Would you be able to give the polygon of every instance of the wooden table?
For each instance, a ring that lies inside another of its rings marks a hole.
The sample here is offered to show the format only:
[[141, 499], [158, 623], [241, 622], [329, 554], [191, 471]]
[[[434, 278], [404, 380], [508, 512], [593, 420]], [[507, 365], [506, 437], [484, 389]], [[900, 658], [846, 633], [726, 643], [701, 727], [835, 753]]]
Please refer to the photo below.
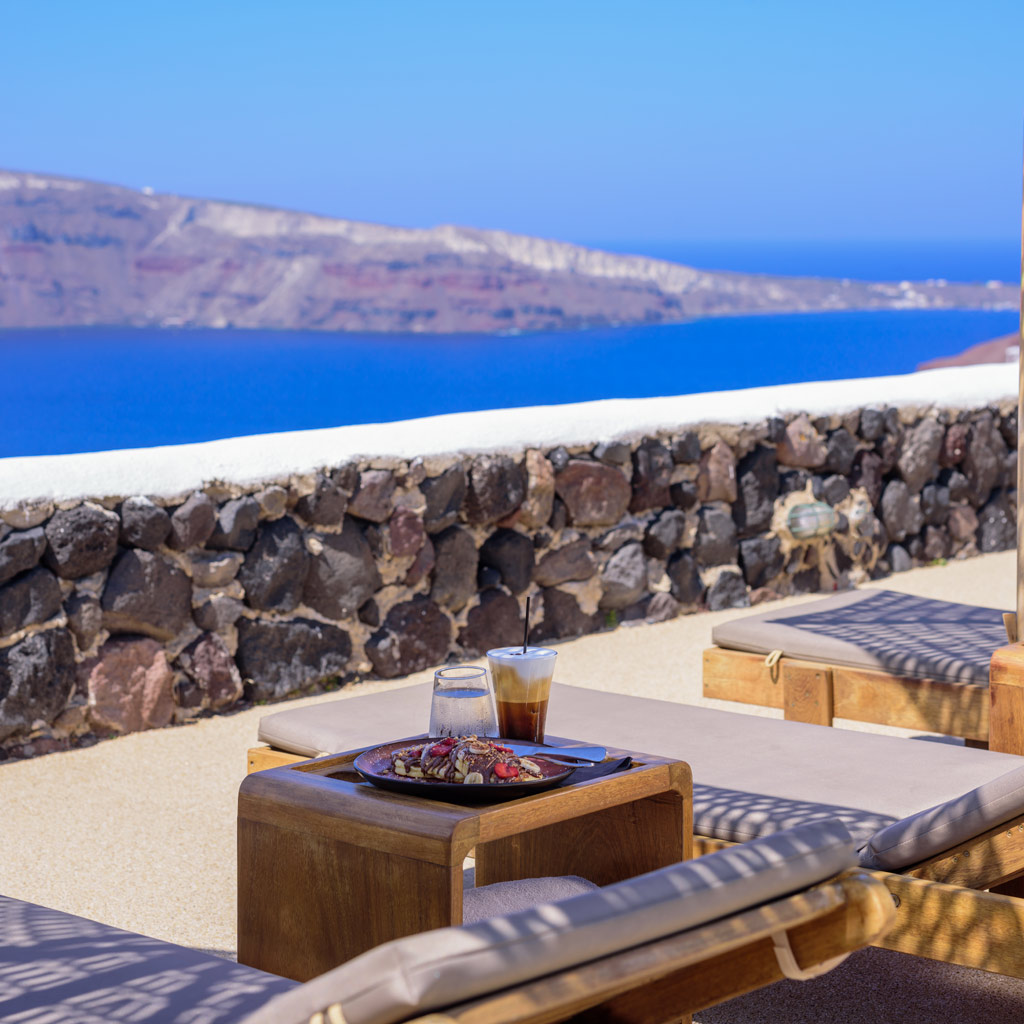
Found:
[[382, 790], [361, 780], [350, 768], [358, 750], [250, 774], [241, 783], [238, 808], [238, 961], [244, 964], [304, 982], [389, 939], [462, 922], [463, 861], [475, 849], [476, 885], [521, 878], [577, 874], [602, 886], [689, 858], [692, 848], [692, 778], [688, 764], [668, 758], [612, 749], [608, 757], [632, 757], [631, 769], [501, 803], [464, 806]]

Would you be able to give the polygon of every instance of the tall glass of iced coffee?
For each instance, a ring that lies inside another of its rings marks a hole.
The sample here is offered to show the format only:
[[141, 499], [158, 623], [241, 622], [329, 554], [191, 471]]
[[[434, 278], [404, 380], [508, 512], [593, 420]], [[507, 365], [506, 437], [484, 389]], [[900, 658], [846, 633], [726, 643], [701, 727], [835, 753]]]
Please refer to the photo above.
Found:
[[543, 742], [550, 689], [557, 651], [545, 648], [516, 646], [489, 650], [487, 656], [493, 684], [497, 710], [499, 735], [506, 738]]

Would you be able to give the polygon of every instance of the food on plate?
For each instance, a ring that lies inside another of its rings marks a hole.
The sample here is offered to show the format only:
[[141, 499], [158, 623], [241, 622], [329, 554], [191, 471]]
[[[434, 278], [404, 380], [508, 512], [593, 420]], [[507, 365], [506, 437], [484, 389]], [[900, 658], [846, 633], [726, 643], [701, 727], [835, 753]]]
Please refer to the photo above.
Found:
[[449, 737], [437, 740], [428, 740], [422, 745], [397, 750], [391, 755], [393, 772], [400, 777], [437, 780], [465, 784], [502, 784], [540, 780], [546, 777], [538, 764], [529, 758], [515, 755], [510, 748], [490, 740], [472, 735], [464, 737]]

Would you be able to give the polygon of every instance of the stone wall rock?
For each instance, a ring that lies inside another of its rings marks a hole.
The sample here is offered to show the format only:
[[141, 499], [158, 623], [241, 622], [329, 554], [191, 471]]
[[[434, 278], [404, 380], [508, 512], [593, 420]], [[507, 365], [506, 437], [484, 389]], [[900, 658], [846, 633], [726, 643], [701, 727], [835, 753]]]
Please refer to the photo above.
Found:
[[238, 624], [238, 646], [236, 661], [243, 679], [249, 683], [254, 700], [276, 699], [344, 673], [351, 653], [351, 641], [347, 633], [333, 625], [300, 617], [288, 620], [259, 620], [241, 619]]
[[468, 612], [466, 625], [458, 633], [458, 642], [468, 656], [479, 656], [485, 654], [487, 650], [512, 644], [521, 640], [523, 633], [523, 619], [518, 602], [514, 597], [499, 590], [489, 590], [481, 593], [479, 603]]
[[0, 540], [0, 586], [18, 574], [32, 568], [38, 564], [46, 548], [47, 542], [46, 536], [41, 526], [27, 530], [10, 532]]
[[617, 523], [625, 514], [629, 507], [632, 495], [631, 487], [619, 470], [599, 463], [581, 460], [570, 460], [564, 470], [557, 474], [555, 481], [555, 492], [565, 504], [570, 523], [578, 527], [607, 526]]
[[177, 660], [201, 695], [200, 702], [190, 705], [194, 707], [207, 707], [218, 710], [231, 706], [242, 696], [243, 688], [241, 676], [223, 639], [215, 634], [205, 633], [185, 648]]
[[321, 473], [316, 475], [312, 492], [301, 497], [297, 502], [295, 508], [296, 513], [311, 525], [331, 526], [340, 524], [346, 511], [349, 494], [333, 479]]
[[180, 506], [170, 516], [171, 528], [168, 543], [173, 549], [184, 550], [204, 544], [216, 527], [216, 505], [208, 495], [202, 492], [195, 492]]
[[610, 557], [601, 575], [602, 593], [600, 608], [608, 610], [623, 609], [638, 600], [644, 593], [647, 582], [647, 568], [643, 547], [637, 543], [630, 543], [623, 546]]
[[62, 609], [62, 598], [60, 586], [55, 575], [45, 568], [37, 567], [15, 578], [12, 582], [0, 587], [0, 634], [5, 635], [17, 632], [25, 627], [45, 622], [57, 614]]
[[481, 456], [474, 460], [469, 470], [469, 483], [464, 510], [467, 521], [472, 524], [486, 524], [493, 523], [515, 512], [526, 496], [526, 474], [523, 468], [507, 456]]
[[94, 573], [107, 567], [115, 556], [120, 529], [120, 520], [117, 515], [98, 506], [86, 503], [69, 510], [57, 510], [46, 524], [45, 531], [47, 546], [44, 556], [45, 563], [59, 576], [66, 579], [74, 579]]
[[348, 511], [351, 515], [377, 523], [385, 522], [392, 514], [395, 485], [394, 474], [386, 470], [368, 470], [360, 473], [358, 490], [348, 504]]
[[306, 546], [316, 552], [310, 556], [302, 596], [303, 602], [329, 620], [351, 618], [381, 585], [381, 577], [369, 545], [362, 532], [353, 519], [346, 517], [342, 533], [311, 535]]
[[17, 733], [26, 734], [37, 721], [51, 723], [64, 709], [75, 685], [75, 657], [71, 634], [65, 629], [59, 628], [31, 635], [7, 648], [0, 649], [0, 742]]
[[246, 556], [238, 573], [238, 578], [244, 588], [247, 604], [256, 610], [287, 612], [294, 610], [298, 605], [304, 589], [309, 562], [302, 531], [292, 518], [286, 516], [262, 526], [258, 531], [256, 541]]
[[535, 562], [533, 540], [521, 532], [505, 528], [500, 528], [490, 535], [479, 548], [479, 564], [497, 570], [504, 585], [513, 594], [519, 594], [526, 590], [532, 579]]
[[127, 499], [120, 505], [120, 541], [123, 545], [155, 551], [167, 538], [171, 529], [171, 520], [166, 510], [157, 505], [146, 496], [136, 496]]
[[163, 646], [154, 639], [112, 639], [101, 647], [98, 656], [83, 663], [81, 671], [88, 697], [88, 714], [90, 722], [97, 730], [124, 733], [165, 726], [172, 720], [174, 709], [172, 690], [173, 676]]
[[185, 573], [162, 555], [139, 549], [130, 549], [122, 553], [115, 563], [103, 592], [101, 603], [104, 627], [112, 633], [140, 633], [162, 641], [172, 640], [184, 627], [191, 614], [190, 583]]
[[588, 580], [597, 573], [597, 563], [591, 552], [591, 541], [587, 538], [581, 538], [570, 542], [561, 547], [549, 550], [536, 566], [533, 575], [534, 580], [540, 587], [552, 587], [566, 582]]
[[432, 599], [456, 612], [464, 607], [476, 591], [479, 554], [472, 535], [466, 528], [451, 526], [433, 538], [435, 564], [433, 569], [430, 595]]
[[259, 521], [260, 509], [258, 502], [250, 496], [244, 496], [237, 499], [229, 501], [219, 510], [213, 530], [206, 542], [207, 547], [214, 549], [224, 549], [239, 552], [247, 552], [254, 542]]
[[452, 632], [451, 622], [435, 602], [421, 597], [397, 605], [389, 612], [381, 629], [375, 633], [366, 644], [367, 654], [377, 674], [383, 678], [396, 678], [443, 662], [447, 654]]
[[[673, 463], [670, 451], [657, 441], [645, 440], [637, 449], [633, 456], [633, 470], [629, 510], [634, 512], [663, 507], [671, 503], [670, 490]], [[716, 465], [716, 474], [725, 475], [727, 471], [724, 466]], [[716, 475], [715, 485], [723, 487], [727, 484]], [[722, 456], [727, 462], [731, 456], [730, 452]]]

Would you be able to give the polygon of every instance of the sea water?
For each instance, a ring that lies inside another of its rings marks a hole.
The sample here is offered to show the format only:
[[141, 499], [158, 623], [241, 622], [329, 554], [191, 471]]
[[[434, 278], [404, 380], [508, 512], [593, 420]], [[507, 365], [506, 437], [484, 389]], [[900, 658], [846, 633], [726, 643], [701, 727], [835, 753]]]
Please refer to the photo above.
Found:
[[1016, 330], [1016, 312], [954, 311], [892, 311], [725, 317], [675, 324], [512, 335], [379, 335], [314, 332], [104, 328], [0, 330], [0, 457], [68, 453], [174, 444], [265, 433], [391, 421], [445, 413], [577, 402], [607, 398], [644, 398], [798, 382], [909, 373], [925, 360], [957, 353], [974, 344]]

